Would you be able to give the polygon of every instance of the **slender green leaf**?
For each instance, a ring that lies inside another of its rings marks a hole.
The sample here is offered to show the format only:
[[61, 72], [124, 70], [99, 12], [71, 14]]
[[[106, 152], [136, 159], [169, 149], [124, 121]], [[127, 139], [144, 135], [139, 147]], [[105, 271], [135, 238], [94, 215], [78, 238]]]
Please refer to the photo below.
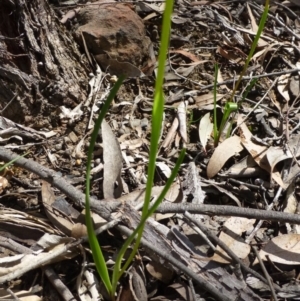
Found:
[[[147, 220], [154, 212], [163, 200], [171, 186], [177, 175], [184, 158], [185, 154], [185, 149], [183, 149], [170, 176], [161, 193], [158, 197], [153, 206], [150, 208], [145, 216], [141, 218], [141, 220], [138, 226], [128, 238], [122, 246], [119, 254], [124, 254], [132, 242], [140, 231], [142, 231]], [[129, 257], [119, 273], [117, 273], [116, 268], [117, 265], [120, 266], [122, 262], [118, 262], [123, 259], [118, 255], [115, 266], [114, 270], [112, 283], [113, 287], [113, 290], [115, 290], [120, 276], [122, 275], [132, 261], [135, 254], [136, 253], [132, 252]], [[142, 238], [138, 236], [136, 243], [137, 244], [139, 237], [139, 243]]]
[[218, 66], [219, 65], [215, 64], [214, 82], [213, 95], [214, 93], [214, 146], [216, 147], [218, 143], [218, 134], [217, 117], [217, 86], [218, 70]]
[[87, 164], [86, 175], [86, 202], [85, 206], [86, 212], [86, 223], [88, 234], [89, 242], [92, 252], [94, 261], [98, 272], [109, 294], [114, 298], [114, 294], [112, 290], [112, 287], [108, 271], [105, 260], [93, 228], [93, 222], [91, 217], [90, 204], [89, 200], [90, 196], [90, 181], [91, 165], [93, 153], [94, 148], [100, 127], [103, 120], [109, 108], [111, 103], [122, 83], [125, 77], [121, 76], [115, 84], [102, 108], [96, 121], [92, 135], [88, 152]]
[[265, 26], [266, 21], [267, 19], [269, 8], [269, 0], [266, 0], [265, 5], [264, 11], [262, 16], [260, 22], [257, 32], [257, 33], [251, 47], [250, 51], [248, 55], [242, 71], [239, 76], [239, 78], [232, 92], [230, 100], [231, 99], [232, 100], [237, 90], [244, 75], [253, 56], [255, 50], [258, 44], [259, 39]]
[[219, 130], [218, 137], [218, 143], [220, 138], [220, 137], [225, 127], [231, 113], [237, 111], [238, 109], [238, 105], [236, 103], [232, 102], [227, 102], [225, 106], [223, 115], [221, 123]]
[[[129, 265], [133, 259], [138, 249], [141, 240], [145, 222], [150, 215], [149, 207], [155, 171], [156, 159], [162, 124], [164, 105], [163, 87], [165, 63], [169, 44], [170, 29], [171, 23], [171, 17], [173, 9], [173, 0], [166, 0], [166, 5], [163, 17], [161, 40], [159, 54], [157, 75], [155, 85], [155, 92], [152, 113], [152, 128], [150, 142], [150, 149], [148, 169], [146, 188], [143, 210], [140, 224], [131, 236], [126, 240], [119, 253], [116, 262], [113, 274], [112, 283], [113, 291], [116, 290], [118, 280]], [[132, 252], [122, 268], [121, 267], [121, 262], [125, 252], [134, 239], [137, 234], [137, 237]], [[173, 170], [177, 171], [174, 176], [174, 179], [178, 171], [176, 168]]]
[[[217, 91], [216, 92], [217, 79], [218, 67], [216, 64], [215, 66], [214, 93], [214, 143], [215, 147], [217, 146], [222, 132], [231, 113], [237, 110], [238, 106], [232, 101], [244, 75], [252, 58], [265, 25], [267, 19], [269, 7], [269, 0], [266, 0], [264, 11], [260, 21], [260, 23], [249, 53], [248, 55], [242, 71], [239, 76], [238, 80], [233, 90], [231, 95], [230, 100], [226, 105], [221, 123], [219, 130], [217, 126], [216, 113], [216, 97]], [[245, 91], [247, 95], [255, 83], [256, 82], [252, 82], [249, 89]], [[232, 122], [227, 132], [226, 137], [229, 137], [232, 126]], [[243, 100], [246, 96], [243, 96]]]
[[1, 171], [10, 166], [16, 161], [20, 158], [23, 157], [24, 157], [30, 153], [28, 152], [25, 153], [25, 154], [18, 156], [9, 162], [5, 164], [0, 167], [0, 171]]

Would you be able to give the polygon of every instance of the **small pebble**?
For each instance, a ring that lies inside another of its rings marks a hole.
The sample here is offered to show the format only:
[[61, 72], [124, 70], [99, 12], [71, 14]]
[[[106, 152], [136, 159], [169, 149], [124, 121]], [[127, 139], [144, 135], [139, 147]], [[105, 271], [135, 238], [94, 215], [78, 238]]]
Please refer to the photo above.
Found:
[[59, 143], [55, 145], [55, 150], [58, 151], [62, 149], [63, 144], [61, 143]]

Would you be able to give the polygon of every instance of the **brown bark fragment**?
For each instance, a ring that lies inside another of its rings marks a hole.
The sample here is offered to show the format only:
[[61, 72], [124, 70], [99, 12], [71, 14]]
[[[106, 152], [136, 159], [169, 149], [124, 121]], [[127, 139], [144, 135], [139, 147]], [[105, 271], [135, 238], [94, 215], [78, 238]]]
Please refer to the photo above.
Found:
[[[56, 108], [62, 104], [72, 108], [86, 97], [87, 68], [86, 63], [82, 62], [80, 54], [71, 36], [59, 22], [47, 1], [41, 0], [26, 1], [22, 0], [2, 0], [0, 4], [0, 17], [2, 21], [0, 25], [0, 110], [4, 110], [2, 115], [17, 122], [26, 121], [30, 126], [39, 127], [49, 126], [50, 120], [56, 120]], [[43, 116], [52, 116], [49, 120]], [[32, 118], [24, 118], [30, 116]]]

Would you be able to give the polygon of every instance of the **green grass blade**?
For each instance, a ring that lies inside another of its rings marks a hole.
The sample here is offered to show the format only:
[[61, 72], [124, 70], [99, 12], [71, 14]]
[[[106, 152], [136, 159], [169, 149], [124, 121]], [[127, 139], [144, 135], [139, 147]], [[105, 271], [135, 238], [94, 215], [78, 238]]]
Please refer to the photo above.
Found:
[[[267, 19], [269, 7], [269, 0], [266, 0], [265, 6], [260, 22], [257, 33], [253, 42], [242, 71], [239, 76], [238, 80], [233, 90], [231, 95], [230, 100], [227, 104], [236, 104], [232, 101], [244, 75], [253, 56], [255, 50], [258, 44], [258, 42], [263, 30]], [[217, 81], [218, 67], [219, 66], [215, 65], [214, 92], [213, 90], [214, 96], [214, 143], [215, 147], [217, 147], [220, 137], [230, 114], [238, 109], [238, 107], [234, 108], [236, 109], [225, 108], [223, 116], [219, 130], [218, 131], [216, 116], [216, 97], [217, 93], [216, 89]], [[249, 89], [246, 90], [247, 94], [249, 92], [255, 83], [253, 81], [250, 85]], [[226, 137], [229, 137], [229, 132], [233, 125], [231, 124], [227, 133]], [[243, 100], [244, 98], [247, 96], [243, 96]]]
[[[163, 200], [171, 186], [177, 175], [181, 165], [185, 156], [185, 149], [183, 149], [180, 154], [175, 166], [170, 176], [161, 193], [158, 197], [153, 206], [149, 209], [147, 213], [141, 220], [138, 226], [130, 236], [126, 240], [122, 246], [118, 254], [124, 254], [134, 239], [140, 231], [144, 229], [144, 225], [148, 218], [152, 215]], [[115, 266], [112, 281], [113, 291], [115, 291], [117, 286], [118, 281], [121, 276], [128, 267], [132, 261], [134, 256], [137, 253], [133, 250], [120, 271], [116, 266], [121, 266], [121, 261], [123, 257], [118, 255]], [[141, 236], [138, 236], [135, 244], [135, 248], [138, 248], [140, 240], [141, 240]]]
[[237, 90], [244, 75], [253, 56], [255, 50], [258, 44], [259, 39], [265, 26], [266, 21], [268, 16], [269, 6], [269, 0], [266, 0], [265, 5], [265, 6], [260, 22], [257, 33], [251, 47], [250, 51], [248, 55], [242, 71], [231, 95], [231, 97], [230, 99], [232, 100]]
[[153, 107], [152, 114], [152, 130], [150, 144], [150, 149], [148, 171], [145, 198], [145, 202], [144, 207], [142, 211], [142, 217], [146, 215], [149, 206], [151, 195], [151, 191], [155, 172], [155, 168], [156, 158], [161, 129], [163, 115], [164, 103], [163, 93], [163, 89], [165, 66], [167, 55], [169, 43], [170, 30], [171, 26], [171, 19], [173, 8], [174, 0], [166, 0], [166, 5], [163, 17], [162, 30], [160, 46], [158, 61], [158, 65], [157, 76], [155, 84], [155, 91]]
[[144, 217], [148, 211], [151, 195], [156, 165], [156, 159], [162, 123], [163, 116], [164, 100], [163, 95], [161, 87], [155, 94], [154, 104], [152, 114], [152, 126], [151, 131], [150, 148], [149, 159], [147, 179], [145, 197], [144, 204], [142, 212], [142, 217]]
[[[245, 92], [244, 92], [240, 101], [238, 101], [237, 106], [237, 111], [238, 109], [248, 95], [249, 93], [255, 85], [258, 80], [259, 79], [255, 78], [250, 81], [250, 84], [247, 85]], [[231, 118], [230, 126], [228, 128], [226, 135], [226, 139], [230, 137], [234, 121], [235, 114], [234, 113], [232, 120]]]
[[[118, 255], [113, 273], [112, 282], [113, 291], [116, 291], [117, 284], [119, 279], [123, 273], [128, 267], [137, 252], [142, 235], [145, 223], [149, 216], [149, 207], [151, 196], [151, 192], [153, 184], [156, 165], [156, 159], [162, 124], [164, 105], [163, 88], [165, 64], [169, 44], [169, 40], [171, 23], [171, 15], [172, 15], [174, 0], [166, 0], [166, 5], [163, 16], [162, 30], [160, 47], [158, 61], [158, 67], [155, 88], [154, 100], [152, 112], [152, 123], [150, 143], [150, 148], [148, 169], [146, 189], [141, 221], [138, 227], [130, 237], [126, 241], [122, 247]], [[136, 235], [138, 235], [132, 251], [128, 259], [121, 269], [121, 262], [125, 252], [134, 239]]]
[[218, 134], [218, 138], [217, 142], [219, 142], [221, 135], [223, 131], [232, 112], [234, 112], [238, 110], [238, 105], [236, 103], [232, 102], [227, 102], [225, 106], [223, 115], [221, 123]]
[[258, 79], [259, 78], [255, 78], [251, 80], [250, 83], [251, 84], [248, 84], [245, 91], [242, 96], [241, 101], [240, 99], [239, 104], [243, 103], [243, 102], [248, 95], [249, 93], [255, 85], [257, 83]]
[[218, 143], [218, 134], [217, 117], [217, 86], [218, 70], [218, 66], [219, 65], [215, 64], [214, 82], [213, 92], [214, 96], [214, 129], [213, 127], [214, 135], [214, 146], [216, 147]]
[[24, 157], [30, 153], [28, 152], [25, 153], [25, 154], [18, 156], [12, 160], [10, 162], [6, 163], [0, 167], [0, 171], [1, 171], [13, 164], [13, 163], [19, 159], [19, 158]]
[[122, 83], [125, 77], [121, 76], [115, 84], [102, 108], [96, 121], [92, 135], [88, 152], [87, 164], [86, 175], [86, 201], [85, 205], [86, 213], [86, 223], [88, 234], [89, 243], [92, 251], [94, 261], [98, 272], [108, 292], [112, 297], [112, 287], [108, 271], [105, 260], [96, 236], [94, 231], [92, 217], [91, 219], [90, 203], [89, 199], [90, 195], [90, 179], [91, 165], [93, 153], [94, 148], [100, 127], [103, 120], [109, 108], [111, 103]]

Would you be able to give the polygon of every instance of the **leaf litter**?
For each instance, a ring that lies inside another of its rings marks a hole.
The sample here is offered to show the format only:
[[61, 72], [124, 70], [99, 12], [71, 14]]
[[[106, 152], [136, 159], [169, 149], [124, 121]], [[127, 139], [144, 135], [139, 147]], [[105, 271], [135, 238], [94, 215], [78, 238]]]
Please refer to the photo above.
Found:
[[[299, 7], [295, 0], [271, 5], [269, 19], [249, 68], [235, 99], [239, 106], [238, 115], [232, 119], [236, 129], [230, 138], [224, 140], [214, 149], [211, 144], [212, 134], [214, 62], [218, 62], [220, 69], [218, 81], [217, 102], [218, 119], [222, 114], [222, 110], [244, 63], [257, 30], [262, 7], [258, 1], [221, 3], [207, 1], [191, 2], [178, 1], [175, 6], [164, 90], [166, 100], [164, 125], [157, 161], [153, 198], [157, 197], [170, 173], [182, 146], [187, 145], [187, 156], [179, 177], [164, 201], [188, 207], [204, 204], [222, 207], [225, 212], [228, 206], [267, 210], [272, 205], [273, 211], [299, 214], [299, 184], [297, 180], [300, 173], [299, 110], [299, 64], [297, 60], [299, 44]], [[110, 204], [114, 199], [134, 207], [142, 205], [147, 172], [153, 89], [153, 81], [163, 3], [147, 1], [135, 5], [153, 44], [152, 54], [139, 66], [110, 57], [111, 73], [117, 73], [125, 69], [134, 77], [127, 80], [121, 88], [103, 125], [94, 157], [92, 180], [92, 195]], [[21, 170], [11, 166], [13, 177], [2, 174], [1, 198], [3, 206], [0, 223], [2, 236], [24, 244], [28, 249], [32, 249], [44, 235], [53, 243], [42, 248], [36, 268], [41, 270], [46, 261], [61, 274], [64, 270], [51, 262], [77, 262], [81, 265], [89, 264], [91, 257], [86, 253], [62, 251], [67, 243], [84, 235], [84, 211], [56, 189], [45, 184], [24, 166]], [[29, 158], [56, 170], [79, 190], [84, 191], [85, 164], [89, 133], [94, 118], [114, 81], [113, 77], [97, 65], [95, 74], [85, 80], [89, 89], [85, 102], [69, 108], [65, 106], [57, 108], [59, 123], [53, 122], [54, 126], [38, 130], [12, 122], [2, 117], [0, 138], [6, 148], [31, 151]], [[249, 242], [250, 233], [259, 222], [255, 215], [250, 219], [238, 217], [209, 216], [202, 214], [197, 218], [239, 257], [264, 275], [258, 265], [258, 259], [251, 247], [256, 246], [270, 276], [274, 280], [277, 297], [287, 296], [292, 300], [299, 300], [300, 290], [296, 284], [299, 276], [299, 225], [266, 220]], [[226, 269], [235, 263], [221, 247], [206, 240], [190, 221], [181, 222], [182, 216], [170, 213], [154, 217], [162, 227], [156, 239], [161, 235], [176, 256], [192, 271], [200, 274], [232, 300], [260, 300], [271, 297], [270, 288], [267, 284], [263, 294], [258, 288], [266, 284], [262, 281], [248, 275], [229, 274]], [[149, 300], [181, 299], [190, 300], [191, 291], [204, 300], [209, 300], [213, 294], [209, 290], [204, 291], [195, 280], [193, 286], [178, 269], [145, 249], [140, 249], [140, 261], [136, 260], [123, 284], [119, 296], [136, 296], [138, 288], [132, 283], [139, 283]], [[30, 271], [31, 254], [23, 253], [15, 246], [3, 252], [3, 263], [8, 264], [9, 258], [14, 259], [10, 264], [24, 283], [24, 290], [31, 292], [24, 278]], [[114, 229], [100, 234], [105, 255], [110, 265], [123, 237]], [[74, 295], [86, 293], [80, 299], [87, 298], [85, 282], [97, 281], [97, 273], [92, 269], [88, 271], [78, 271], [79, 286], [74, 290], [74, 280], [69, 279], [65, 282]], [[250, 81], [257, 78], [257, 83], [244, 98], [244, 93]], [[54, 248], [65, 255], [49, 260]], [[8, 274], [12, 282], [17, 280], [5, 268], [1, 267], [1, 275]], [[294, 271], [294, 276], [287, 280], [285, 274]], [[100, 297], [96, 291], [90, 291], [94, 298]], [[161, 240], [157, 248], [166, 248]], [[293, 296], [287, 289], [293, 284]], [[22, 290], [13, 292], [19, 297]], [[151, 285], [147, 282], [151, 275]], [[244, 288], [244, 279], [248, 285]], [[123, 223], [127, 221], [124, 214]]]

